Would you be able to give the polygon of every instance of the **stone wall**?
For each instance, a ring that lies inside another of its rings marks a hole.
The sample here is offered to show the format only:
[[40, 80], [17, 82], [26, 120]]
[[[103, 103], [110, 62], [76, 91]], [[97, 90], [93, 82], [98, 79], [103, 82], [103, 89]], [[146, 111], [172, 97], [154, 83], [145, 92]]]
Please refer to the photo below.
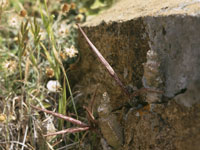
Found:
[[[113, 109], [112, 113], [116, 115], [123, 130], [123, 149], [129, 150], [134, 149], [163, 149], [196, 150], [200, 149], [200, 66], [200, 1], [198, 0], [134, 0], [121, 0], [111, 8], [102, 14], [86, 22], [82, 27], [93, 43], [111, 65], [127, 88], [138, 89], [144, 87], [163, 91], [163, 94], [148, 92], [132, 100], [125, 96], [96, 57], [92, 52], [82, 35], [79, 35], [78, 40], [81, 57], [77, 70], [71, 71], [71, 77], [83, 95], [79, 100], [89, 104], [90, 98], [94, 91], [95, 86], [99, 85], [96, 100], [96, 108], [98, 108], [103, 93], [107, 92], [110, 98], [110, 103]], [[131, 102], [137, 100], [137, 105]], [[110, 140], [103, 137], [108, 141]]]

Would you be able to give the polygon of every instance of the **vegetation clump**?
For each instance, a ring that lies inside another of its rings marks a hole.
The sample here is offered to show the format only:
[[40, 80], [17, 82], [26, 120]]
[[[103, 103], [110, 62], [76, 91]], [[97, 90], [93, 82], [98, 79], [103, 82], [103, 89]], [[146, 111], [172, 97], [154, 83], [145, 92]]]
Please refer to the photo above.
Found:
[[115, 1], [103, 0], [58, 0], [54, 1], [46, 0], [42, 1], [38, 0], [33, 1], [29, 0], [15, 0], [17, 1], [0, 0], [0, 19], [1, 23], [0, 28], [0, 113], [0, 149], [43, 149], [41, 150], [69, 147], [76, 148], [81, 146], [81, 142], [83, 133], [77, 133], [64, 136], [54, 136], [45, 138], [42, 134], [47, 134], [65, 128], [73, 127], [73, 124], [69, 123], [45, 113], [35, 111], [29, 106], [34, 105], [43, 108], [52, 110], [64, 115], [72, 116], [78, 119], [85, 120], [87, 119], [78, 114], [78, 106], [75, 101], [76, 93], [70, 86], [67, 74], [70, 69], [70, 65], [76, 63], [81, 56], [76, 44], [77, 28], [76, 23], [83, 23], [88, 15], [94, 15], [109, 7]]

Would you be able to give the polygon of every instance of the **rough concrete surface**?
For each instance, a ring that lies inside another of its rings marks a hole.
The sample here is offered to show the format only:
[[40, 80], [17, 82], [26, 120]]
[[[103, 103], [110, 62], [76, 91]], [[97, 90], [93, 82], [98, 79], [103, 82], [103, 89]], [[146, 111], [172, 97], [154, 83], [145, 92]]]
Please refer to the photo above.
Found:
[[135, 97], [143, 105], [139, 107], [132, 105], [127, 106], [127, 104], [131, 104], [131, 100], [125, 96], [115, 82], [109, 75], [105, 69], [92, 52], [81, 34], [78, 39], [81, 56], [78, 69], [71, 72], [71, 78], [79, 89], [84, 94], [79, 100], [89, 104], [92, 95], [97, 84], [99, 84], [96, 99], [96, 108], [104, 92], [108, 93], [112, 107], [124, 131], [123, 142], [123, 149], [136, 149], [141, 150], [145, 149], [190, 150], [196, 150], [200, 149], [200, 70], [200, 1], [198, 0], [134, 0], [121, 0], [108, 10], [98, 16], [93, 18], [82, 25], [83, 29], [94, 44], [111, 65], [122, 81], [127, 87], [138, 88], [145, 87], [162, 91], [164, 94], [147, 92], [145, 96]]

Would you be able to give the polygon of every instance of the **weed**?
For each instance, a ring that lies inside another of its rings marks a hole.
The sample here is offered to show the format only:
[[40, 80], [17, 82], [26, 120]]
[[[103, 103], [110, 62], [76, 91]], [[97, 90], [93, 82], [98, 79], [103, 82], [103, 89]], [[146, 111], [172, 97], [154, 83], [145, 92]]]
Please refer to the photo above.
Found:
[[44, 138], [41, 134], [44, 130], [40, 128], [43, 127], [47, 134], [52, 131], [56, 131], [56, 128], [62, 129], [66, 127], [72, 127], [73, 125], [69, 123], [65, 123], [62, 119], [57, 120], [49, 115], [33, 112], [30, 106], [35, 105], [42, 107], [44, 109], [58, 110], [59, 113], [65, 115], [70, 112], [75, 114], [76, 119], [80, 118], [77, 112], [77, 107], [73, 98], [76, 91], [72, 91], [66, 71], [70, 71], [69, 66], [79, 60], [80, 56], [78, 49], [76, 49], [76, 44], [75, 40], [77, 35], [75, 24], [77, 22], [82, 22], [85, 20], [87, 9], [83, 8], [83, 2], [75, 1], [71, 2], [67, 1], [49, 1], [45, 0], [42, 2], [38, 0], [34, 1], [21, 1], [23, 0], [12, 1], [2, 0], [0, 3], [0, 17], [1, 21], [0, 32], [0, 90], [0, 128], [1, 132], [0, 139], [0, 149], [53, 149], [57, 147], [63, 146], [73, 143], [79, 143], [81, 137], [79, 133], [63, 138], [60, 135], [52, 138]]

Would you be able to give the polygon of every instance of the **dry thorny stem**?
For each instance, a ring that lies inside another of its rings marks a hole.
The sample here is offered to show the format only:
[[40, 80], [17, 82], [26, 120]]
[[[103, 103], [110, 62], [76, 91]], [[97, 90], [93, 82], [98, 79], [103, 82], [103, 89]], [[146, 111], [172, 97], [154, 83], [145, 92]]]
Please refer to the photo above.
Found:
[[[95, 119], [93, 115], [92, 109], [94, 102], [94, 101], [96, 94], [97, 89], [96, 89], [89, 107], [83, 107], [85, 108], [87, 113], [87, 117], [89, 124], [84, 123], [76, 119], [57, 113], [31, 105], [31, 107], [40, 111], [42, 111], [52, 115], [70, 122], [73, 124], [77, 125], [80, 127], [76, 127], [70, 128], [60, 131], [54, 133], [50, 133], [43, 136], [50, 136], [67, 133], [72, 133], [89, 130], [97, 128], [98, 123]], [[136, 91], [132, 94], [128, 92], [128, 91], [119, 78], [113, 69], [110, 65], [102, 55], [99, 51], [93, 44], [89, 39], [82, 29], [78, 23], [77, 25], [78, 27], [84, 37], [90, 46], [93, 51], [97, 56], [103, 65], [104, 65], [111, 76], [116, 82], [120, 87], [125, 94], [131, 99], [133, 97], [138, 95], [142, 92], [150, 92], [163, 93], [162, 91], [158, 91], [153, 89], [142, 88]]]
[[74, 133], [78, 132], [83, 131], [94, 129], [97, 127], [97, 122], [94, 117], [93, 114], [93, 110], [92, 110], [96, 94], [97, 90], [97, 86], [93, 95], [92, 100], [89, 107], [83, 107], [86, 109], [88, 122], [89, 122], [89, 125], [78, 120], [71, 117], [66, 116], [58, 113], [55, 113], [55, 112], [40, 108], [36, 107], [37, 106], [30, 105], [31, 107], [40, 111], [42, 111], [46, 113], [50, 114], [54, 116], [65, 120], [72, 123], [73, 124], [77, 125], [80, 127], [75, 127], [66, 129], [61, 131], [56, 132], [47, 134], [43, 136], [52, 136], [60, 134], [70, 133]]
[[130, 94], [126, 88], [120, 80], [119, 78], [113, 69], [110, 65], [102, 55], [99, 51], [93, 44], [89, 39], [82, 29], [78, 23], [77, 25], [78, 27], [84, 37], [92, 49], [93, 51], [97, 56], [103, 65], [105, 66], [109, 73], [112, 77], [113, 78], [114, 78], [116, 82], [121, 88], [124, 93], [130, 97]]

